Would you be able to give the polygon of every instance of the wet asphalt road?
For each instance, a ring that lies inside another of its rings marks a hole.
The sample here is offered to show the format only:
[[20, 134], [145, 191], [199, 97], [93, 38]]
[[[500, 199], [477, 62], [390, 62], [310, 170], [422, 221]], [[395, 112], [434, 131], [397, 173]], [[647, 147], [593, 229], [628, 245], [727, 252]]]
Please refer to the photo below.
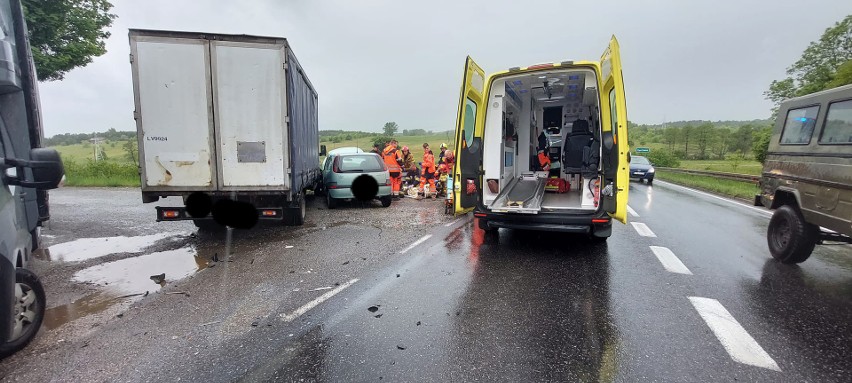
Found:
[[[5, 381], [696, 381], [850, 381], [852, 367], [848, 362], [852, 340], [852, 254], [851, 246], [822, 246], [801, 266], [779, 265], [769, 258], [765, 237], [768, 212], [657, 181], [654, 186], [631, 183], [630, 205], [636, 213], [629, 221], [648, 227], [615, 224], [613, 237], [603, 245], [560, 234], [502, 230], [495, 236], [474, 229], [469, 216], [457, 220], [442, 215], [441, 202], [404, 200], [385, 210], [376, 204], [325, 211], [323, 202], [313, 201], [304, 228], [266, 227], [231, 235], [196, 233], [191, 223], [153, 223], [153, 204], [141, 205], [137, 190], [65, 189], [51, 193], [53, 221], [45, 231], [47, 245], [68, 243], [79, 238], [125, 237], [83, 246], [104, 254], [120, 246], [122, 252], [86, 259], [68, 245], [54, 247], [32, 266], [45, 282], [51, 309], [51, 328], [43, 328], [32, 346], [0, 363], [0, 373]], [[716, 300], [747, 335], [743, 336], [728, 320], [722, 333], [754, 340], [744, 348], [722, 343], [708, 323], [718, 323], [719, 314], [707, 321], [689, 298]], [[682, 264], [659, 261], [651, 246], [668, 248]], [[161, 287], [147, 278], [163, 268], [167, 281]], [[124, 296], [147, 291], [148, 296]]]

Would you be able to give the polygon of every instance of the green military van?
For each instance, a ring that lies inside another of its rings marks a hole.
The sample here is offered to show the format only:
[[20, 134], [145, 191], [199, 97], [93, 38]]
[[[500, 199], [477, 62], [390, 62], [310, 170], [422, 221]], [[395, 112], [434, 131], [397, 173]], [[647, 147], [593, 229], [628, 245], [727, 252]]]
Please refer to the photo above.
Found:
[[756, 196], [755, 203], [775, 210], [769, 224], [767, 236], [769, 248], [773, 257], [784, 263], [800, 263], [808, 258], [816, 245], [827, 241], [852, 243], [852, 145], [852, 85], [848, 85], [785, 101], [780, 107], [775, 127], [772, 134], [760, 184], [760, 194]]

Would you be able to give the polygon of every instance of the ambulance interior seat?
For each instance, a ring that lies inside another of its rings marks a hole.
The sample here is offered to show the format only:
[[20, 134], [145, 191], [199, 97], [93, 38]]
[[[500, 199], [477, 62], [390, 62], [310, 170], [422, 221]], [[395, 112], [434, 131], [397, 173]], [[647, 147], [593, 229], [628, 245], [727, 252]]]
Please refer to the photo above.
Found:
[[584, 172], [584, 161], [589, 154], [590, 149], [589, 146], [594, 137], [589, 129], [589, 124], [587, 120], [579, 119], [572, 123], [572, 130], [563, 141], [562, 169], [565, 174], [580, 174]]

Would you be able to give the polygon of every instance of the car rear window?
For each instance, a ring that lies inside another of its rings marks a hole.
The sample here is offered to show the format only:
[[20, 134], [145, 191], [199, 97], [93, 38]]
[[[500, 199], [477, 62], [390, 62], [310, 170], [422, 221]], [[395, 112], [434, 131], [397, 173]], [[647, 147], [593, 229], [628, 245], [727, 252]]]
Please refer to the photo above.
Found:
[[830, 103], [827, 115], [825, 125], [819, 142], [829, 144], [847, 144], [852, 143], [852, 100]]
[[342, 172], [379, 172], [385, 170], [384, 165], [378, 156], [373, 154], [366, 154], [362, 155], [346, 155], [340, 157], [339, 168]]
[[794, 109], [790, 109], [787, 113], [786, 119], [780, 142], [781, 144], [798, 145], [805, 145], [809, 143], [815, 127], [817, 117], [819, 110], [819, 105]]

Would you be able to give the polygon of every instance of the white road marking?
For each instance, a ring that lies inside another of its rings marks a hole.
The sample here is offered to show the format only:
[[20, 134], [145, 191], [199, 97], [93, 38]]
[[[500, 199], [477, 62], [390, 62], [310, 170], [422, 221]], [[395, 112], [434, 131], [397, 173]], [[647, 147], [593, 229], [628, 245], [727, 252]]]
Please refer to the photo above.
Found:
[[444, 225], [445, 227], [449, 227], [455, 224], [461, 220], [461, 218], [458, 218]]
[[650, 246], [652, 251], [666, 270], [670, 272], [691, 275], [693, 274], [672, 251], [666, 247]]
[[629, 214], [634, 217], [640, 217], [638, 213], [631, 207], [628, 205], [627, 204], [627, 209]]
[[399, 254], [403, 254], [407, 252], [432, 237], [432, 234], [427, 234], [429, 235], [425, 235], [404, 249], [399, 252]]
[[721, 303], [714, 299], [699, 297], [688, 297], [692, 304], [707, 324], [729, 354], [733, 360], [741, 363], [773, 370], [782, 371], [777, 364], [724, 307]]
[[646, 224], [638, 222], [631, 222], [632, 225], [639, 235], [647, 237], [657, 237]]
[[308, 311], [327, 300], [358, 281], [358, 279], [353, 279], [327, 292], [297, 309], [292, 313], [282, 316], [282, 321], [291, 322]]
[[773, 214], [769, 211], [753, 206], [742, 203], [729, 199], [718, 196], [698, 190], [664, 181], [658, 181], [666, 185], [684, 189], [702, 195], [720, 200], [743, 207], [747, 208], [760, 213], [767, 216], [771, 216]]
[[333, 288], [330, 286], [326, 286], [328, 287], [321, 287], [308, 290], [309, 292], [325, 290], [329, 290]]

